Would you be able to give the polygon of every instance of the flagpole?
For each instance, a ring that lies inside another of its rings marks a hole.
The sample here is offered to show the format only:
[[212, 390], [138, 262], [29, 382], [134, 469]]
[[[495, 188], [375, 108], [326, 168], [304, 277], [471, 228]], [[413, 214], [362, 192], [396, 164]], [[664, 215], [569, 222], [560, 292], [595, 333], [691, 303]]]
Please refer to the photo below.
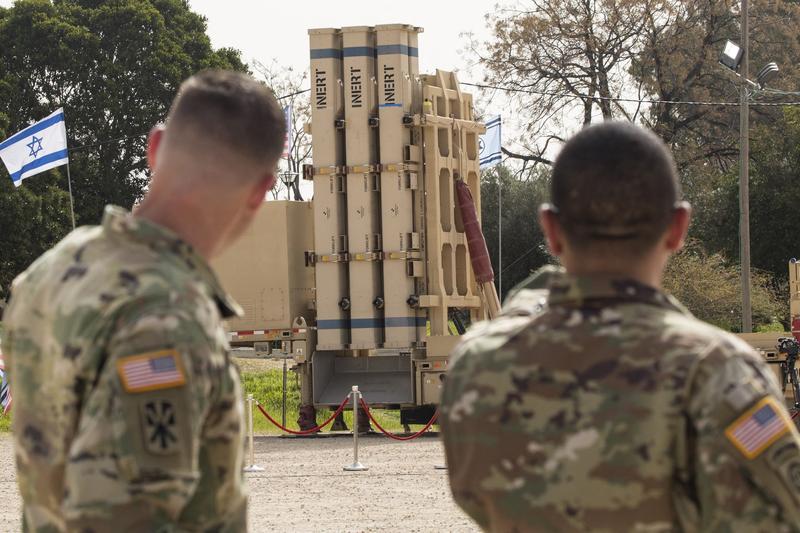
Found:
[[76, 227], [74, 209], [73, 195], [72, 192], [71, 183], [70, 168], [69, 161], [67, 161], [67, 168], [68, 188], [69, 192], [71, 215], [72, 225], [73, 231]]
[[503, 274], [502, 265], [502, 190], [500, 174], [498, 171], [497, 175], [498, 179], [498, 266], [499, 296], [502, 300], [502, 278]]

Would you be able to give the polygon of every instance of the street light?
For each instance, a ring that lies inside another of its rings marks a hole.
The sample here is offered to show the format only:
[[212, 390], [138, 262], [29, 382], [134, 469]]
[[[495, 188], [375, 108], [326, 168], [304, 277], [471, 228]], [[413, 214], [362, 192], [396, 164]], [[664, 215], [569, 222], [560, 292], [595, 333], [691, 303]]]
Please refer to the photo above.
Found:
[[740, 112], [740, 161], [739, 184], [740, 218], [740, 253], [742, 296], [742, 332], [747, 333], [752, 332], [751, 283], [750, 260], [749, 186], [749, 98], [748, 85], [760, 89], [779, 72], [778, 66], [773, 62], [767, 64], [759, 71], [756, 83], [749, 79], [749, 39], [748, 0], [742, 0], [741, 7], [741, 46], [729, 40], [724, 47], [720, 62], [736, 74], [741, 79]]
[[279, 175], [283, 184], [287, 187], [287, 200], [291, 200], [292, 187], [297, 180], [300, 175], [296, 172], [286, 171]]
[[729, 40], [728, 40], [725, 45], [720, 61], [724, 65], [734, 71], [737, 72], [743, 55], [743, 50], [739, 45]]

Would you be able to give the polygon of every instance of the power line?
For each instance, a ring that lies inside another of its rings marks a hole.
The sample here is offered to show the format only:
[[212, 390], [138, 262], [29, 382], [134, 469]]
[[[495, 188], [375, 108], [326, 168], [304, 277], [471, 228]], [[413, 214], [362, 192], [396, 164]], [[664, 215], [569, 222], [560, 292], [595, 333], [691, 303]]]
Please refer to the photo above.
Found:
[[[148, 133], [143, 133], [141, 134], [137, 134], [117, 137], [92, 144], [84, 145], [68, 148], [68, 153], [95, 148], [103, 145], [126, 140], [144, 137]], [[308, 88], [309, 89], [304, 89], [288, 94], [282, 96], [276, 97], [277, 100], [281, 100], [309, 92], [312, 89]]]
[[[477, 88], [497, 90], [505, 92], [520, 93], [543, 96], [549, 96], [561, 98], [567, 98], [587, 100], [602, 100], [615, 102], [661, 104], [701, 106], [738, 107], [740, 102], [691, 101], [683, 100], [641, 99], [630, 98], [599, 96], [592, 96], [584, 94], [578, 94], [558, 92], [540, 91], [535, 90], [464, 82], [459, 82], [461, 85], [472, 86]], [[800, 106], [800, 102], [750, 102], [749, 106], [775, 107], [792, 106]], [[792, 95], [798, 93], [786, 93], [786, 95]]]

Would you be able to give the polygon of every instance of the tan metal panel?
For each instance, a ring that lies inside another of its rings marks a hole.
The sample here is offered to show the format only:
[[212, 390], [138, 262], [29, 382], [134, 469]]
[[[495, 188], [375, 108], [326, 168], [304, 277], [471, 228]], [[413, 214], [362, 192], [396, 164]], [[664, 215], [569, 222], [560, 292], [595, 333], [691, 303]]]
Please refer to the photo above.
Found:
[[373, 27], [342, 27], [345, 106], [345, 136], [347, 175], [347, 203], [350, 298], [350, 349], [376, 349], [383, 340], [382, 269], [381, 269], [379, 176], [377, 168], [379, 161], [378, 153], [377, 104], [377, 86], [375, 80], [375, 35]]
[[477, 155], [478, 134], [485, 128], [474, 121], [471, 96], [461, 92], [455, 74], [437, 70], [435, 75], [421, 76], [423, 101], [421, 122], [424, 140], [425, 176], [424, 174], [427, 262], [427, 290], [421, 301], [428, 311], [431, 336], [448, 335], [448, 308], [470, 308], [474, 319], [483, 318], [483, 313], [466, 243], [463, 224], [455, 199], [455, 181], [461, 179], [466, 181], [476, 205], [476, 211], [480, 213], [479, 161]]
[[311, 204], [307, 202], [270, 201], [265, 203], [256, 215], [254, 221], [241, 238], [212, 262], [212, 266], [226, 289], [244, 309], [246, 316], [228, 321], [229, 331], [281, 330], [291, 329], [295, 317], [302, 316], [310, 322], [314, 282], [313, 269], [305, 266], [305, 252], [313, 246], [313, 221]]
[[383, 267], [385, 310], [385, 346], [401, 348], [415, 346], [424, 336], [425, 315], [408, 303], [418, 297], [416, 279], [410, 275], [407, 254], [412, 251], [412, 235], [423, 229], [415, 227], [415, 200], [411, 174], [419, 171], [421, 161], [407, 161], [406, 146], [412, 144], [411, 129], [404, 125], [403, 118], [413, 110], [413, 96], [412, 81], [418, 72], [412, 72], [409, 56], [418, 52], [409, 48], [409, 34], [418, 32], [418, 28], [406, 25], [380, 25], [376, 27], [377, 41], [377, 75], [379, 99], [381, 175], [381, 215], [383, 250], [388, 253], [396, 253], [404, 259], [384, 260]]
[[349, 316], [345, 308], [348, 295], [347, 242], [345, 194], [346, 180], [341, 171], [344, 161], [344, 146], [342, 129], [335, 127], [336, 121], [343, 119], [342, 63], [342, 42], [341, 31], [334, 29], [310, 29], [312, 133], [313, 165], [315, 170], [314, 183], [314, 210], [315, 230], [314, 249], [318, 259], [316, 263], [316, 294], [318, 341], [318, 349], [343, 349], [349, 342]]

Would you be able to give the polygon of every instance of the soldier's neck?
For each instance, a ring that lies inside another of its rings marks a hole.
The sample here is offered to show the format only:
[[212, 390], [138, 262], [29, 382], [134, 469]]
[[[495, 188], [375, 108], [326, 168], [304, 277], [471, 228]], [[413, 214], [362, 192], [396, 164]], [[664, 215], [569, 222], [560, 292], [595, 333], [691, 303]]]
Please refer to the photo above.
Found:
[[204, 259], [209, 260], [217, 248], [222, 237], [219, 233], [220, 226], [211, 214], [207, 208], [190, 196], [180, 198], [173, 195], [159, 195], [149, 194], [134, 212], [135, 217], [144, 219], [170, 230], [193, 248]]
[[636, 281], [660, 290], [662, 286], [664, 265], [666, 261], [656, 257], [646, 257], [636, 261], [623, 261], [610, 258], [601, 258], [595, 257], [587, 258], [569, 257], [565, 254], [561, 259], [567, 273], [576, 276], [609, 276]]

